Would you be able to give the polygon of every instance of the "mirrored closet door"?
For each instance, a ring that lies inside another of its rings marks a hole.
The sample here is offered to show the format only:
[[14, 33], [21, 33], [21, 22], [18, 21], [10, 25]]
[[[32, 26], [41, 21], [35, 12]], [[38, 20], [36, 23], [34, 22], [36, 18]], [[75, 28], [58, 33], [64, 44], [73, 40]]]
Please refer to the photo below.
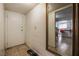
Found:
[[74, 54], [74, 49], [73, 49], [75, 45], [75, 42], [72, 42], [76, 40], [75, 33], [75, 29], [74, 31], [75, 27], [75, 23], [74, 22], [75, 18], [74, 17], [76, 16], [74, 16], [76, 12], [74, 5], [75, 4], [65, 3], [48, 3], [47, 6], [47, 21], [46, 19], [47, 29], [46, 27], [47, 31], [47, 41], [46, 45], [47, 43], [46, 47], [48, 51], [49, 50], [51, 52], [56, 54], [57, 55], [69, 56], [74, 55], [73, 52]]

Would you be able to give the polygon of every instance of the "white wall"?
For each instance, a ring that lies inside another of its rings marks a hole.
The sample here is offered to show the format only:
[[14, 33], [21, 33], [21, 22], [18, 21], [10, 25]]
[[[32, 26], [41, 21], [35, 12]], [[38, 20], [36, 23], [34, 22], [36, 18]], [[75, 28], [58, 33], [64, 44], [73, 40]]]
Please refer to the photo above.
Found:
[[4, 8], [3, 4], [0, 3], [0, 56], [3, 55], [4, 55]]
[[53, 55], [53, 54], [47, 51], [46, 48], [46, 4], [40, 4], [38, 5], [34, 8], [27, 14], [26, 15], [26, 44], [31, 48], [37, 52], [41, 55], [44, 56], [49, 55]]

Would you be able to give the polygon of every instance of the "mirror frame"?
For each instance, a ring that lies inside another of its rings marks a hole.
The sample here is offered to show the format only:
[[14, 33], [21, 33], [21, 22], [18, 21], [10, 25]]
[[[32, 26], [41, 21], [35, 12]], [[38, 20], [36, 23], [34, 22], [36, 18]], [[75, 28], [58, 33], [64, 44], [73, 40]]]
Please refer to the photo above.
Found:
[[[73, 15], [72, 20], [73, 21], [72, 25], [73, 23], [72, 28], [73, 26], [72, 32], [73, 30], [72, 37], [72, 56], [78, 56], [79, 54], [79, 50], [78, 52], [79, 48], [79, 39], [78, 35], [79, 37], [78, 31], [79, 33], [79, 21], [78, 23], [79, 19], [79, 16], [78, 18], [79, 14], [79, 10], [78, 12], [79, 8], [78, 9], [79, 5], [79, 4], [73, 3], [72, 4], [73, 11], [72, 15], [73, 13], [72, 17]], [[46, 50], [47, 50], [52, 53], [59, 56], [63, 56], [61, 55], [56, 52], [49, 49], [48, 48], [48, 8], [47, 10], [48, 3], [46, 3]], [[55, 23], [56, 23], [56, 22], [55, 21]], [[56, 37], [55, 36], [55, 38], [56, 38]]]

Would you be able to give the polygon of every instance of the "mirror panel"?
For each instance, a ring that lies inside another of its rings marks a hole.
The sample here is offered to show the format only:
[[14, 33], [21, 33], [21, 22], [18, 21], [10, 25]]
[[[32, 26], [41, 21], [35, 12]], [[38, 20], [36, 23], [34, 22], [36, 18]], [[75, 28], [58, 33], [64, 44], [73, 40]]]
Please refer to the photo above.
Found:
[[66, 55], [64, 56], [69, 55], [67, 56], [72, 55], [72, 47], [73, 49], [72, 44], [73, 46], [72, 40], [73, 42], [72, 34], [73, 26], [72, 25], [73, 21], [71, 20], [73, 20], [72, 15], [73, 17], [73, 8], [72, 4], [60, 3], [62, 4], [58, 3], [59, 4], [55, 3], [48, 3], [47, 6], [47, 10], [48, 14], [47, 12], [48, 17], [48, 21], [47, 19], [48, 25], [48, 47], [47, 45], [48, 50], [49, 50], [59, 55]]

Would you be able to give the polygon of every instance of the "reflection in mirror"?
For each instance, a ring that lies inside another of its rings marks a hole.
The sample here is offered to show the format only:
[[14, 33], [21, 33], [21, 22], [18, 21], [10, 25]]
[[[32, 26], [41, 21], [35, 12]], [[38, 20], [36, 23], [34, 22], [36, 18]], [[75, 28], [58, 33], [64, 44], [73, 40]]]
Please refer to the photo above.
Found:
[[51, 5], [49, 2], [48, 7], [48, 50], [49, 50], [56, 53], [60, 55], [72, 55], [72, 47], [73, 49], [72, 44], [72, 40], [73, 42], [72, 37], [72, 26], [73, 28], [72, 23], [72, 15], [73, 11], [72, 4], [55, 4], [51, 3]]

